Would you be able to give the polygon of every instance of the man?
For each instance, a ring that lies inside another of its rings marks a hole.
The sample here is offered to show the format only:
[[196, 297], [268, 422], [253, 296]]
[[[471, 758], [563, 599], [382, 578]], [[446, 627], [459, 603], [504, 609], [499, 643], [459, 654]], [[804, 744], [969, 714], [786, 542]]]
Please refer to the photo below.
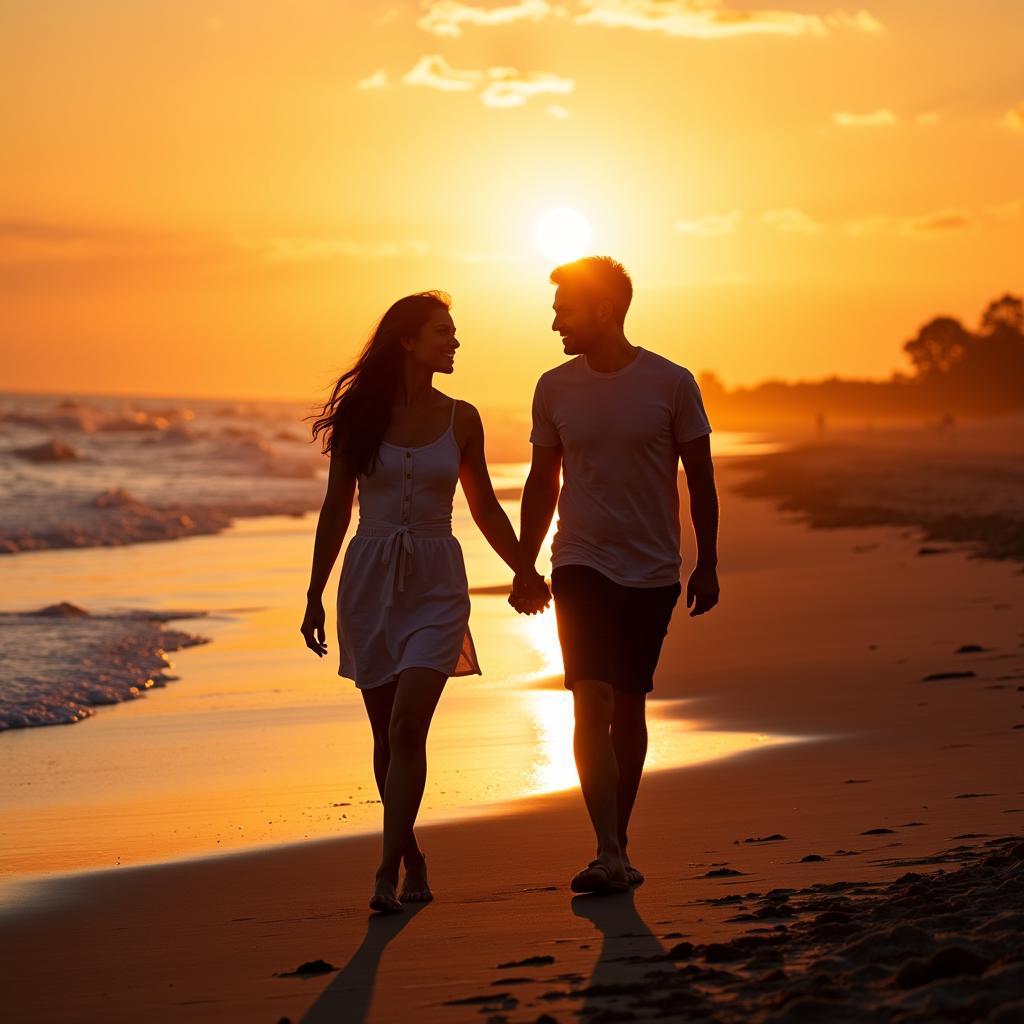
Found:
[[632, 282], [622, 265], [607, 257], [589, 257], [558, 267], [550, 276], [555, 287], [553, 330], [561, 335], [565, 353], [575, 357], [540, 376], [533, 402], [532, 463], [522, 498], [520, 542], [523, 561], [509, 600], [518, 611], [532, 614], [546, 604], [547, 588], [533, 566], [557, 505], [560, 518], [552, 547], [552, 590], [565, 669], [565, 686], [573, 692], [575, 717], [574, 752], [584, 798], [597, 840], [596, 858], [571, 880], [575, 892], [619, 892], [644, 880], [628, 856], [628, 827], [647, 751], [645, 704], [672, 612], [681, 593], [678, 464], [685, 469], [698, 557], [687, 584], [686, 601], [692, 616], [704, 614], [718, 603], [717, 554], [718, 504], [709, 445], [710, 428], [693, 374], [681, 366], [627, 341], [623, 324], [632, 296]]

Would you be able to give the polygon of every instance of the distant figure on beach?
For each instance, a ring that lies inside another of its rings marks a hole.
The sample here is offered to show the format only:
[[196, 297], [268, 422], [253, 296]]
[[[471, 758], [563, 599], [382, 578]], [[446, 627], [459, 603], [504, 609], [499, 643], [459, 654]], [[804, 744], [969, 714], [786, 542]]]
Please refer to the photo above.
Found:
[[[400, 912], [403, 903], [431, 900], [424, 856], [412, 831], [426, 782], [426, 739], [434, 711], [449, 677], [481, 673], [469, 628], [470, 601], [462, 551], [451, 528], [454, 488], [460, 480], [474, 521], [539, 611], [551, 600], [544, 579], [519, 562], [519, 545], [513, 528], [494, 493], [484, 455], [484, 434], [479, 412], [469, 403], [451, 399], [432, 387], [434, 373], [452, 374], [458, 342], [447, 294], [428, 291], [399, 299], [384, 315], [353, 368], [341, 376], [312, 429], [313, 438], [324, 433], [324, 452], [330, 454], [329, 479], [317, 527], [302, 635], [307, 646], [322, 658], [327, 652], [322, 594], [349, 527], [354, 493], [358, 487], [359, 521], [342, 566], [337, 609], [341, 676], [354, 680], [362, 695], [373, 734], [373, 769], [383, 805], [383, 850], [370, 907], [378, 912]], [[400, 896], [397, 887], [402, 863], [406, 871]]]
[[584, 798], [596, 836], [596, 857], [570, 881], [574, 892], [617, 893], [643, 881], [643, 874], [630, 862], [628, 827], [647, 752], [645, 706], [670, 619], [681, 592], [678, 469], [680, 458], [685, 470], [698, 555], [685, 592], [692, 617], [706, 613], [718, 603], [717, 552], [718, 503], [709, 444], [710, 428], [693, 374], [665, 358], [628, 342], [623, 323], [632, 298], [632, 282], [622, 265], [607, 257], [587, 257], [554, 269], [550, 279], [555, 286], [553, 330], [561, 335], [565, 353], [575, 357], [540, 376], [533, 399], [532, 463], [522, 498], [520, 543], [523, 572], [515, 577], [510, 601], [519, 612], [534, 612], [544, 596], [536, 591], [534, 565], [557, 505], [559, 520], [552, 548], [552, 591], [568, 689], [573, 692], [575, 717], [574, 752]]

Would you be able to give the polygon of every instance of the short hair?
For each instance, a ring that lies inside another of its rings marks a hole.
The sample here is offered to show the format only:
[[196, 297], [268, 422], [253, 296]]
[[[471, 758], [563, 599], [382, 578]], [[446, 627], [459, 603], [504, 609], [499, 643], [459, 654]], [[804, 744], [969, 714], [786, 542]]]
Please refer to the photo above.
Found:
[[558, 266], [550, 273], [550, 281], [557, 286], [569, 283], [578, 284], [598, 301], [608, 301], [620, 322], [624, 320], [632, 299], [633, 290], [630, 276], [621, 263], [608, 256], [588, 256]]

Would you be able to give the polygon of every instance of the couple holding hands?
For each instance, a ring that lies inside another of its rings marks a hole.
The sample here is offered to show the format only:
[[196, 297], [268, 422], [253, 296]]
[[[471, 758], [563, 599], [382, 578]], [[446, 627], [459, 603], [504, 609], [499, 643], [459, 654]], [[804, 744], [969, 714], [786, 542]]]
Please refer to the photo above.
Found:
[[[385, 313], [353, 368], [341, 376], [311, 431], [330, 455], [329, 478], [316, 532], [306, 610], [301, 629], [306, 645], [321, 657], [327, 653], [322, 593], [341, 549], [358, 489], [359, 523], [345, 555], [338, 596], [339, 674], [354, 680], [363, 697], [373, 735], [373, 767], [384, 810], [382, 855], [370, 907], [382, 913], [400, 912], [404, 903], [431, 900], [425, 861], [413, 830], [426, 779], [426, 741], [431, 719], [448, 677], [481, 673], [469, 628], [470, 601], [463, 555], [451, 529], [454, 489], [460, 481], [476, 526], [514, 573], [510, 603], [521, 614], [541, 613], [553, 597], [567, 686], [575, 702], [574, 752], [582, 791], [596, 838], [596, 857], [570, 881], [573, 892], [613, 893], [644, 881], [628, 855], [628, 826], [647, 751], [645, 704], [673, 610], [681, 594], [678, 465], [685, 471], [698, 558], [685, 590], [691, 616], [705, 613], [718, 602], [717, 555], [718, 504], [709, 443], [710, 427], [691, 372], [627, 340], [623, 329], [633, 287], [624, 267], [608, 257], [587, 257], [554, 269], [553, 327], [570, 359], [539, 377], [533, 401], [532, 462], [523, 493], [519, 538], [493, 492], [485, 458], [483, 426], [476, 408], [433, 389], [434, 373], [452, 373], [459, 343], [446, 294], [432, 291], [401, 298]], [[552, 547], [551, 588], [534, 566], [557, 506], [559, 519]]]

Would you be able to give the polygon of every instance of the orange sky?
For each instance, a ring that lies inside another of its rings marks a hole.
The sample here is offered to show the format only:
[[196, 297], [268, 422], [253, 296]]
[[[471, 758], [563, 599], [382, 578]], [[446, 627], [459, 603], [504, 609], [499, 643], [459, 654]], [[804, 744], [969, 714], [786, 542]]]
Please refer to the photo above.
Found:
[[812, 0], [635, 0], [368, 2], [333, 0], [34, 0], [4, 6], [0, 36], [5, 165], [0, 181], [1, 388], [310, 398], [351, 359], [388, 303], [409, 291], [438, 287], [452, 292], [463, 347], [451, 391], [489, 406], [525, 403], [538, 373], [562, 358], [550, 324], [548, 274], [534, 237], [537, 219], [550, 207], [573, 206], [593, 225], [593, 251], [614, 254], [633, 272], [636, 294], [626, 333], [695, 370], [713, 369], [731, 386], [774, 376], [883, 375], [904, 364], [899, 346], [929, 316], [947, 312], [973, 324], [987, 298], [1024, 287], [1024, 79], [1019, 72], [1024, 5], [1014, 0], [889, 0], [845, 9]]

